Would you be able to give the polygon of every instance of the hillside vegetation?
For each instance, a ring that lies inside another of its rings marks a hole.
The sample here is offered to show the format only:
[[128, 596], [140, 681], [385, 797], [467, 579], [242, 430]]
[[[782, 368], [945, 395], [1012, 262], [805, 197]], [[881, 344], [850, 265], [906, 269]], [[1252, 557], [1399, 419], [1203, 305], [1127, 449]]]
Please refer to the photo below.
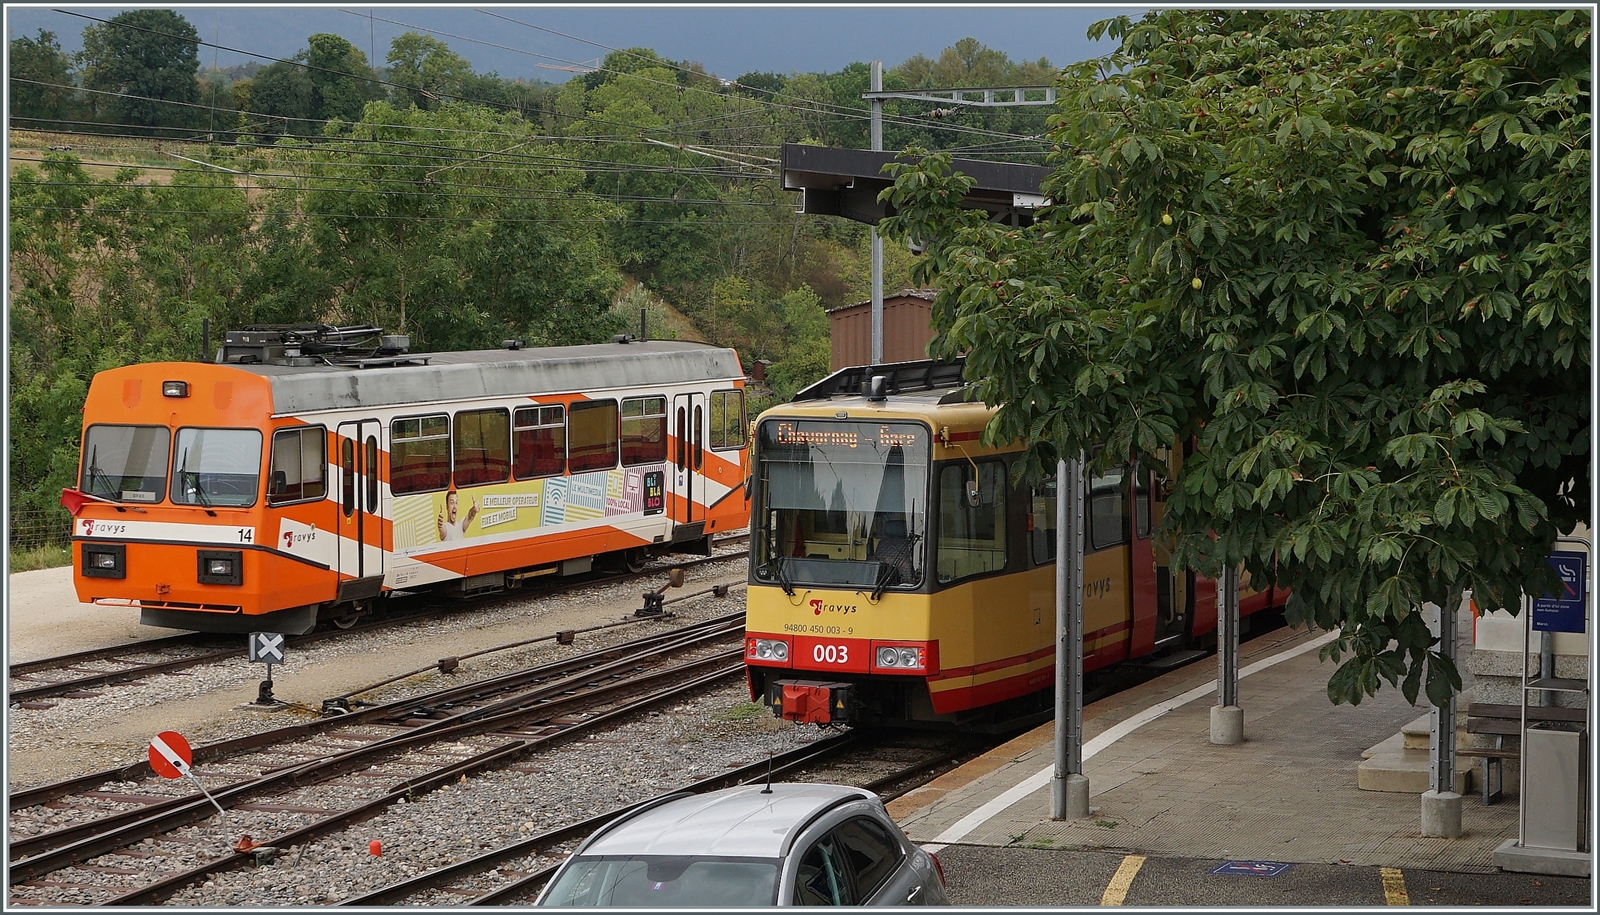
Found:
[[[867, 148], [866, 63], [829, 73], [749, 73], [729, 82], [642, 48], [611, 52], [596, 70], [559, 86], [477, 74], [439, 39], [411, 32], [396, 39], [381, 67], [336, 35], [312, 35], [295, 59], [247, 69], [200, 71], [193, 26], [172, 10], [135, 10], [86, 28], [83, 53], [68, 57], [49, 31], [11, 40], [10, 398], [12, 547], [48, 541], [66, 522], [56, 498], [74, 480], [83, 400], [94, 372], [139, 361], [201, 359], [203, 320], [213, 335], [248, 323], [369, 323], [411, 335], [414, 350], [467, 350], [516, 336], [531, 345], [590, 342], [637, 330], [643, 307], [650, 335], [734, 346], [745, 363], [768, 361], [774, 397], [783, 398], [828, 371], [827, 308], [868, 298], [869, 228], [848, 220], [799, 216], [777, 180], [776, 151], [784, 141]], [[966, 156], [1042, 163], [1045, 108], [931, 114], [925, 102], [890, 102], [886, 106], [886, 148], [916, 143]], [[1047, 61], [1019, 64], [969, 38], [933, 58], [919, 55], [886, 72], [888, 88], [1045, 85], [1056, 72]], [[884, 288], [908, 285], [911, 254], [889, 245]]]

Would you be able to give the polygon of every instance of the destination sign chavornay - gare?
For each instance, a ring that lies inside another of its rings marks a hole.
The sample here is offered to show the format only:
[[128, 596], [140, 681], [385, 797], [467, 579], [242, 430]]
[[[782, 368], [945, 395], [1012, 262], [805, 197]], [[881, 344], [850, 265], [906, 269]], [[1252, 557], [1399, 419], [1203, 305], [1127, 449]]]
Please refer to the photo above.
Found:
[[929, 432], [924, 427], [910, 423], [875, 423], [787, 420], [766, 423], [762, 431], [768, 443], [782, 447], [805, 446], [827, 446], [850, 449], [864, 448], [883, 449], [898, 446], [910, 451], [925, 450]]

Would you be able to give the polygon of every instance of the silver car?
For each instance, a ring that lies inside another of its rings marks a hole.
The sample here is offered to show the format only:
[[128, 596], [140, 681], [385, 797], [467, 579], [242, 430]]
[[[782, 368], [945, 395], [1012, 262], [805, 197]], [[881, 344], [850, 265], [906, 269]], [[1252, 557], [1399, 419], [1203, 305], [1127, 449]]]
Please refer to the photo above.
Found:
[[881, 800], [873, 793], [854, 787], [796, 783], [732, 788], [705, 794], [671, 796], [626, 814], [591, 835], [556, 872], [536, 903], [541, 906], [708, 907], [879, 905], [947, 905], [941, 870], [936, 858], [914, 845], [889, 817]]

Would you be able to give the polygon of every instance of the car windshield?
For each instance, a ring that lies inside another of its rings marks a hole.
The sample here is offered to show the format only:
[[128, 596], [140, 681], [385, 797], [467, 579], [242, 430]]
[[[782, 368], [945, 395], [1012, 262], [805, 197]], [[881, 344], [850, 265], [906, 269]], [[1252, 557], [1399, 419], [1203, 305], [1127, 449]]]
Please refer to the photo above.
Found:
[[79, 488], [83, 492], [114, 501], [141, 502], [159, 502], [165, 487], [170, 434], [168, 428], [156, 426], [103, 425], [91, 425], [85, 435]]
[[757, 581], [781, 583], [787, 590], [794, 584], [845, 585], [875, 589], [917, 587], [923, 577], [930, 435], [926, 427], [911, 423], [793, 420], [766, 420], [758, 433], [757, 501], [761, 519], [751, 527], [756, 539], [754, 570]]
[[780, 861], [763, 858], [665, 856], [594, 856], [575, 858], [541, 901], [541, 906], [566, 907], [620, 907], [643, 908], [678, 907], [750, 907], [774, 905]]
[[204, 506], [250, 506], [256, 501], [262, 456], [262, 435], [258, 430], [185, 428], [178, 431], [174, 451], [171, 502]]

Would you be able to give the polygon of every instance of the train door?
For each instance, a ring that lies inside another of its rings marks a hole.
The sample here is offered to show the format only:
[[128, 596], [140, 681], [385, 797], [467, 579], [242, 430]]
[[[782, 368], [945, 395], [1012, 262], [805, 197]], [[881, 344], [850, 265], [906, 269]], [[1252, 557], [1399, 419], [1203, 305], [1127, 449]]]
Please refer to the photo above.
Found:
[[[1171, 538], [1153, 536], [1165, 513], [1165, 504], [1170, 493], [1170, 479], [1150, 468], [1143, 472], [1148, 475], [1148, 496], [1143, 502], [1149, 516], [1145, 526], [1152, 536], [1149, 543], [1155, 616], [1152, 648], [1156, 649], [1173, 645], [1181, 646], [1191, 634], [1190, 618], [1193, 610], [1193, 576], [1171, 567]], [[1162, 455], [1169, 464], [1173, 473], [1177, 472], [1176, 455], [1169, 451]]]
[[672, 417], [674, 436], [671, 458], [672, 496], [669, 500], [674, 509], [669, 514], [676, 524], [704, 523], [704, 506], [696, 506], [696, 497], [704, 501], [703, 481], [697, 481], [697, 476], [703, 472], [704, 457], [705, 395], [700, 392], [674, 395]]
[[337, 447], [339, 474], [339, 571], [341, 575], [339, 601], [360, 600], [376, 596], [380, 592], [384, 571], [380, 471], [380, 422], [369, 419], [338, 424]]

